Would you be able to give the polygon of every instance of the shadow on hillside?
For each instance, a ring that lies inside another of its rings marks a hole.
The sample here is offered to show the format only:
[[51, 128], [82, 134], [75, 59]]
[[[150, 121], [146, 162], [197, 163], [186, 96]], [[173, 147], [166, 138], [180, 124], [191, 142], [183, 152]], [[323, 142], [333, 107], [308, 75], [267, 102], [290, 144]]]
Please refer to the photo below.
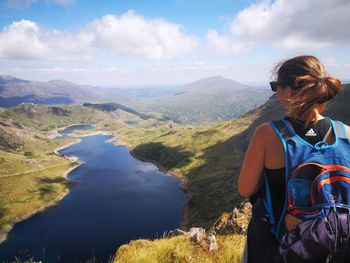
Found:
[[[274, 94], [265, 104], [243, 115], [246, 121], [239, 122], [243, 119], [232, 121], [232, 125], [246, 125], [247, 121], [251, 122], [243, 131], [223, 141], [202, 150], [203, 154], [200, 158], [204, 161], [201, 166], [193, 168], [188, 174], [188, 181], [187, 188], [192, 197], [187, 204], [188, 223], [186, 227], [197, 226], [208, 228], [224, 212], [230, 212], [234, 207], [239, 205], [244, 200], [239, 195], [237, 189], [237, 182], [242, 162], [251, 137], [258, 126], [265, 122], [278, 119], [285, 115], [285, 111]], [[149, 143], [137, 147], [136, 151], [140, 151], [141, 156], [147, 155], [147, 151], [150, 150], [147, 160], [156, 160], [169, 169], [173, 167], [180, 167], [189, 163], [189, 159], [193, 154], [186, 152], [182, 152], [180, 148], [168, 148], [160, 143]], [[345, 85], [341, 95], [334, 98], [329, 104], [325, 113], [326, 116], [341, 120], [346, 123], [350, 123], [350, 115], [346, 114], [349, 110], [348, 102], [350, 95], [350, 85]], [[199, 132], [193, 136], [211, 136], [214, 131]], [[172, 159], [175, 155], [176, 159]]]
[[65, 183], [68, 181], [63, 177], [56, 177], [54, 178], [44, 177], [42, 178], [38, 178], [39, 183], [47, 183], [45, 184], [50, 183], [48, 184], [53, 183]]
[[[223, 141], [204, 149], [201, 157], [204, 161], [202, 165], [190, 171], [188, 175], [188, 189], [192, 197], [188, 202], [188, 219], [189, 223], [187, 227], [194, 226], [210, 227], [212, 223], [220, 217], [223, 212], [231, 212], [234, 207], [238, 206], [244, 199], [238, 194], [237, 187], [237, 182], [241, 166], [244, 158], [244, 154], [248, 146], [250, 139], [254, 132], [257, 126], [271, 119], [278, 119], [284, 115], [284, 110], [273, 96], [267, 103], [255, 110], [248, 112], [243, 116], [254, 116], [250, 125], [241, 132]], [[232, 125], [239, 124], [239, 120], [232, 122]]]
[[60, 184], [70, 188], [71, 187], [78, 184], [78, 181], [70, 180], [65, 179], [67, 178], [62, 177], [58, 177], [52, 178], [48, 177], [44, 177], [42, 178], [38, 178], [37, 180], [41, 186], [42, 184], [43, 186], [39, 188], [39, 194], [42, 196], [55, 192], [55, 187], [51, 184]]
[[55, 194], [56, 192], [55, 187], [51, 185], [47, 185], [43, 186], [38, 189], [40, 197], [42, 198], [48, 195]]
[[169, 147], [163, 144], [158, 142], [154, 143], [153, 141], [149, 143], [139, 145], [132, 150], [132, 153], [147, 160], [151, 160], [155, 161], [160, 164], [166, 169], [179, 168], [185, 166], [190, 163], [190, 157], [194, 156], [192, 152], [182, 150], [181, 147]]
[[0, 218], [1, 220], [4, 216], [5, 218], [6, 213], [6, 209], [4, 208], [0, 208]]
[[[237, 189], [237, 182], [244, 155], [249, 143], [251, 137], [258, 126], [267, 121], [279, 119], [285, 116], [286, 112], [277, 100], [276, 96], [272, 96], [266, 103], [258, 108], [251, 111], [242, 116], [255, 116], [250, 124], [246, 129], [224, 141], [218, 143], [203, 150], [204, 154], [200, 157], [205, 160], [202, 166], [192, 169], [188, 175], [189, 179], [187, 187], [192, 197], [188, 203], [188, 207], [189, 223], [187, 227], [194, 226], [202, 226], [207, 228], [224, 212], [229, 212], [243, 200], [239, 195]], [[350, 124], [349, 106], [348, 102], [350, 97], [350, 85], [345, 85], [340, 94], [330, 102], [324, 115], [344, 122]], [[233, 125], [239, 121], [233, 121]]]

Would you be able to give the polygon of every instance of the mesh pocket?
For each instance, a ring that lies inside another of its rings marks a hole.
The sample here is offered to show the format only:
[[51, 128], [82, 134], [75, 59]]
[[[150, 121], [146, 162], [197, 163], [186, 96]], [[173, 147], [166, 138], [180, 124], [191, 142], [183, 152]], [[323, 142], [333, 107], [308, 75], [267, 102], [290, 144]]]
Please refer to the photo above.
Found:
[[311, 203], [310, 196], [310, 189], [312, 184], [311, 180], [302, 179], [294, 178], [296, 179], [292, 179], [288, 182], [289, 194], [289, 205], [291, 205], [294, 207], [310, 207]]

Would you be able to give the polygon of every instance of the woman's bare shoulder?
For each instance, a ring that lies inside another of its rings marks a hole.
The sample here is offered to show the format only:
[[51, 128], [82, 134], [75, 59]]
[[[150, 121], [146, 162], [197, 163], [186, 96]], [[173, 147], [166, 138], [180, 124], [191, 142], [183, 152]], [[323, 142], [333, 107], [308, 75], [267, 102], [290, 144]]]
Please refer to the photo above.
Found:
[[256, 137], [256, 139], [261, 140], [265, 147], [270, 147], [270, 149], [272, 145], [277, 145], [279, 148], [280, 142], [279, 136], [276, 133], [273, 127], [267, 122], [265, 122], [258, 126], [256, 129], [254, 137]]
[[258, 134], [260, 136], [270, 136], [275, 133], [274, 132], [274, 131], [270, 124], [268, 122], [264, 122], [266, 123], [263, 123], [256, 128], [256, 134]]

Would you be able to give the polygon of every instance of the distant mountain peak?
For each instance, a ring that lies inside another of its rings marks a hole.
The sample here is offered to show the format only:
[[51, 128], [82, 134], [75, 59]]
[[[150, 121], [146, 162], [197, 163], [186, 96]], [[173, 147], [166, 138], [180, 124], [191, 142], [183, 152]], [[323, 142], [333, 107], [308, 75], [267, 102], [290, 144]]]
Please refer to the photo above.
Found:
[[249, 86], [238, 82], [229, 78], [224, 77], [220, 75], [216, 75], [218, 76], [214, 76], [200, 79], [184, 86], [184, 88], [188, 90], [201, 89], [209, 89], [213, 88], [220, 89], [227, 89], [231, 90], [244, 89], [249, 88]]
[[220, 75], [215, 75], [217, 76], [213, 76], [200, 79], [201, 80], [220, 80], [229, 79]]

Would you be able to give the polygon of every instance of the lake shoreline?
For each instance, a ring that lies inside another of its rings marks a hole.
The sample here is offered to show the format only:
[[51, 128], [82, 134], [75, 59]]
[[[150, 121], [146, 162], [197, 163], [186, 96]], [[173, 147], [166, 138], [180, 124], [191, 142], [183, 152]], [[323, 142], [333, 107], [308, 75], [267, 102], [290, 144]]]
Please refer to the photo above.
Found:
[[[154, 160], [145, 159], [141, 157], [136, 155], [132, 150], [132, 146], [125, 142], [120, 139], [117, 135], [112, 132], [106, 131], [95, 131], [91, 133], [73, 135], [77, 140], [68, 143], [53, 150], [53, 153], [60, 157], [68, 159], [74, 165], [62, 173], [62, 177], [71, 182], [68, 178], [68, 174], [83, 164], [77, 157], [73, 156], [68, 157], [64, 155], [59, 154], [59, 150], [60, 151], [81, 142], [80, 137], [92, 136], [99, 135], [104, 135], [113, 136], [107, 142], [117, 145], [124, 146], [128, 148], [129, 152], [134, 158], [143, 162], [151, 163], [157, 167], [160, 172], [168, 176], [173, 176], [181, 180], [181, 183], [178, 187], [184, 192], [186, 196], [186, 200], [182, 208], [180, 223], [180, 228], [186, 228], [187, 224], [188, 224], [187, 213], [188, 208], [187, 205], [190, 199], [190, 194], [187, 190], [187, 178], [182, 175], [166, 169], [161, 164]], [[7, 239], [7, 235], [12, 229], [16, 224], [28, 219], [33, 216], [40, 213], [44, 212], [58, 204], [65, 196], [69, 194], [71, 186], [66, 189], [66, 191], [56, 200], [52, 201], [48, 203], [42, 207], [35, 210], [17, 219], [4, 227], [4, 228], [0, 233], [0, 245]], [[77, 125], [93, 125], [91, 124], [72, 124], [52, 130], [47, 133], [47, 139], [55, 139], [59, 135], [59, 131], [63, 130], [66, 128]]]
[[[69, 195], [70, 188], [73, 186], [69, 186], [66, 190], [62, 195], [57, 198], [59, 199], [57, 199], [45, 204], [44, 206], [32, 211], [30, 213], [18, 218], [14, 221], [5, 226], [3, 230], [0, 233], [0, 246], [7, 238], [8, 234], [16, 224], [26, 220], [35, 215], [44, 212], [58, 204], [68, 193]], [[78, 139], [76, 140], [68, 143], [53, 150], [53, 151], [56, 155], [69, 160], [73, 165], [67, 169], [62, 173], [62, 177], [71, 182], [74, 182], [68, 179], [68, 174], [72, 171], [79, 167], [83, 162], [82, 162], [75, 158], [65, 156], [58, 153], [59, 151], [81, 142], [81, 141], [82, 140]]]
[[178, 187], [184, 192], [186, 196], [186, 200], [182, 208], [180, 224], [180, 228], [188, 229], [188, 202], [190, 201], [191, 197], [191, 196], [187, 189], [187, 185], [188, 181], [187, 177], [186, 177], [181, 174], [171, 171], [167, 169], [158, 162], [154, 160], [148, 159], [143, 158], [135, 154], [132, 149], [132, 146], [116, 137], [116, 136], [112, 135], [114, 140], [110, 142], [119, 145], [126, 146], [128, 149], [130, 154], [135, 158], [143, 162], [146, 162], [151, 163], [157, 167], [160, 172], [164, 174], [169, 176], [173, 176], [181, 180], [181, 184]]

